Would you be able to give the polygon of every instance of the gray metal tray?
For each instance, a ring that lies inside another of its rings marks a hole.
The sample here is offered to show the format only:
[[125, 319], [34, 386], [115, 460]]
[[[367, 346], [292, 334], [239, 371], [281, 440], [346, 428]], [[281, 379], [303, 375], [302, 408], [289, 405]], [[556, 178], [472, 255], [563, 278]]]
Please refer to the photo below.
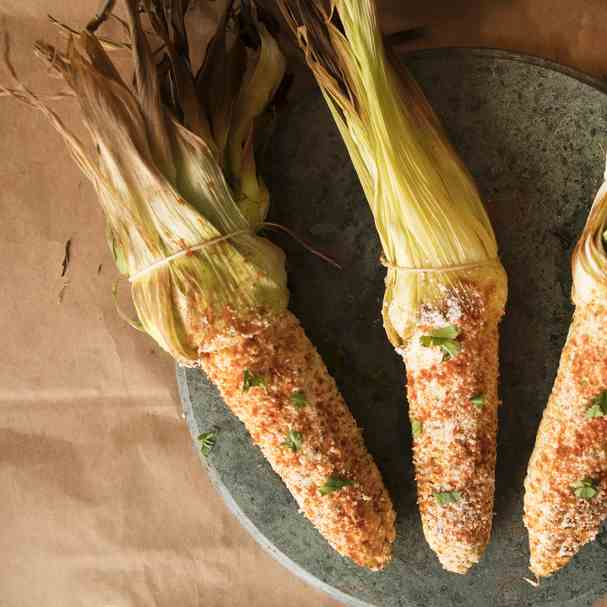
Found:
[[348, 605], [392, 607], [495, 606], [588, 606], [607, 591], [607, 532], [583, 549], [570, 565], [535, 589], [521, 579], [528, 574], [527, 535], [522, 523], [522, 483], [540, 416], [551, 388], [570, 319], [570, 255], [605, 168], [602, 145], [607, 141], [607, 97], [603, 85], [585, 76], [538, 59], [489, 50], [447, 49], [418, 52], [406, 59], [478, 183], [495, 227], [510, 285], [508, 309], [501, 331], [501, 398], [494, 532], [484, 558], [467, 577], [445, 573], [423, 539], [417, 508], [410, 451], [411, 439], [403, 391], [404, 367], [385, 337], [380, 317], [384, 270], [378, 263], [379, 245], [368, 208], [348, 157], [320, 95], [315, 92], [297, 101], [282, 117], [264, 168], [272, 196], [271, 218], [288, 226], [340, 260], [346, 268], [340, 272], [313, 256], [286, 237], [271, 235], [287, 251], [292, 308], [328, 364], [365, 435], [366, 443], [378, 462], [398, 513], [394, 559], [385, 571], [371, 574], [336, 554], [298, 511], [292, 498], [249, 439], [242, 424], [229, 413], [213, 388], [198, 371], [178, 369], [178, 378], [188, 423], [194, 436], [212, 427], [219, 428], [218, 441], [207, 462], [212, 481], [243, 525], [287, 568]]

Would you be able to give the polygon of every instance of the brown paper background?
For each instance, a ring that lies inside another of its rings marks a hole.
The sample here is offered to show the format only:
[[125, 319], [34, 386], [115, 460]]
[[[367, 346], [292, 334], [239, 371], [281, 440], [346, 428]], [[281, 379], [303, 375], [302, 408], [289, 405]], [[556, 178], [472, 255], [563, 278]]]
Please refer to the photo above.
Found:
[[[0, 324], [4, 347], [0, 362], [0, 607], [191, 606], [329, 607], [337, 604], [303, 584], [264, 553], [238, 524], [214, 492], [196, 456], [180, 410], [172, 361], [115, 315], [110, 288], [116, 275], [103, 238], [102, 218], [91, 189], [70, 160], [60, 140], [42, 118], [10, 99], [0, 98], [0, 283], [3, 289]], [[380, 1], [381, 23], [387, 33], [422, 22], [433, 27], [425, 45], [484, 45], [533, 53], [571, 65], [600, 77], [607, 73], [607, 4], [602, 0], [507, 0], [402, 2], [385, 0]], [[0, 0], [0, 30], [10, 32], [13, 61], [22, 79], [39, 92], [62, 88], [31, 55], [31, 45], [36, 38], [58, 39], [45, 17], [47, 13], [81, 27], [97, 7], [97, 1]], [[78, 132], [74, 100], [53, 104]], [[72, 259], [66, 278], [60, 277], [65, 242], [72, 237]], [[8, 72], [0, 70], [0, 81], [9, 84]], [[60, 289], [67, 283], [62, 304], [57, 303]]]

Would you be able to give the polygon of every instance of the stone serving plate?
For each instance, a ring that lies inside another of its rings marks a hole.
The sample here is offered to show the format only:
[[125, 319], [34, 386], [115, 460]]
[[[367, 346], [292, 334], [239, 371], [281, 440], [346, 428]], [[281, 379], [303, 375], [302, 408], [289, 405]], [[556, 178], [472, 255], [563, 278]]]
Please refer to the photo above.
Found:
[[378, 263], [380, 250], [371, 216], [345, 149], [320, 94], [314, 92], [294, 102], [281, 118], [263, 168], [272, 196], [271, 219], [288, 226], [343, 263], [345, 270], [338, 271], [281, 235], [271, 237], [287, 250], [292, 309], [318, 348], [364, 432], [367, 445], [379, 465], [398, 514], [394, 559], [383, 572], [371, 574], [336, 554], [297, 509], [293, 499], [250, 440], [242, 424], [228, 412], [213, 386], [196, 370], [178, 369], [177, 374], [186, 416], [193, 436], [215, 427], [219, 431], [217, 444], [205, 462], [212, 480], [244, 527], [288, 569], [347, 605], [393, 607], [495, 606], [587, 607], [607, 592], [607, 532], [582, 550], [569, 566], [535, 588], [526, 583], [528, 556], [527, 534], [522, 523], [522, 485], [538, 424], [552, 384], [572, 312], [570, 301], [570, 256], [604, 172], [604, 146], [607, 141], [607, 87], [583, 75], [541, 60], [492, 50], [448, 49], [417, 52], [404, 59], [426, 92], [461, 156], [477, 181], [496, 230], [501, 256], [509, 276], [509, 303], [501, 331], [501, 406], [494, 527], [490, 544], [480, 563], [465, 577], [444, 572], [424, 540], [418, 515], [410, 451], [411, 438], [403, 389], [405, 368], [384, 335], [380, 314], [385, 270]]

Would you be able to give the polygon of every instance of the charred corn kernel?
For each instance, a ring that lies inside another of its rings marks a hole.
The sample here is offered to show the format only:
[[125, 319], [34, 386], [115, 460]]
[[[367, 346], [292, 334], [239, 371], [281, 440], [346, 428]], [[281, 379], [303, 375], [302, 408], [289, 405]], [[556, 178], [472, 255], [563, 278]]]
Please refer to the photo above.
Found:
[[[508, 280], [499, 260], [495, 236], [478, 191], [418, 85], [404, 67], [393, 63], [384, 48], [375, 0], [279, 0], [279, 6], [303, 50], [347, 148], [374, 217], [387, 271], [382, 315], [387, 336], [397, 350], [404, 353], [408, 379], [420, 508], [426, 536], [445, 567], [463, 574], [480, 557], [490, 534], [494, 480], [497, 364], [497, 325], [505, 304]], [[445, 320], [450, 303], [462, 311], [457, 328]], [[429, 314], [441, 317], [433, 322]]]

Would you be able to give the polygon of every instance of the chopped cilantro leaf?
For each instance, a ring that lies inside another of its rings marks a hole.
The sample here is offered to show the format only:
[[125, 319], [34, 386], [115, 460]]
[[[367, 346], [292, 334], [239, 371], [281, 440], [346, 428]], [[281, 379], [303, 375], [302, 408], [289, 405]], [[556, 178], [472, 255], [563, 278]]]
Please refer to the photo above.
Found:
[[420, 343], [425, 347], [439, 347], [443, 353], [443, 360], [448, 360], [457, 356], [461, 349], [461, 345], [456, 339], [460, 333], [458, 328], [453, 325], [448, 325], [443, 327], [432, 330], [429, 335], [421, 336]]
[[458, 491], [449, 491], [445, 492], [434, 493], [434, 496], [438, 503], [442, 506], [452, 503], [458, 502], [461, 498], [461, 493]]
[[590, 406], [586, 412], [586, 418], [592, 418], [601, 417], [607, 415], [607, 391], [603, 390], [595, 397], [590, 401]]
[[291, 430], [287, 433], [285, 441], [281, 444], [287, 447], [293, 452], [297, 452], [301, 448], [303, 441], [303, 437], [302, 433], [298, 431]]
[[412, 433], [415, 438], [417, 436], [423, 433], [423, 423], [420, 421], [416, 419], [411, 419], [411, 423]]
[[325, 496], [338, 490], [342, 488], [353, 484], [353, 480], [345, 479], [340, 477], [334, 476], [329, 476], [325, 482], [319, 489], [320, 495]]
[[456, 326], [452, 325], [448, 325], [443, 327], [431, 330], [430, 336], [436, 338], [442, 338], [453, 339], [457, 338], [459, 334], [459, 330]]
[[301, 390], [296, 390], [291, 395], [291, 401], [295, 408], [300, 409], [304, 408], [308, 403], [305, 393]]
[[263, 376], [252, 373], [249, 369], [245, 369], [243, 379], [242, 391], [245, 392], [249, 390], [250, 388], [259, 386], [266, 387], [266, 382]]
[[217, 440], [217, 433], [213, 431], [208, 431], [200, 434], [197, 438], [201, 446], [200, 449], [203, 456], [207, 457], [212, 449], [215, 445]]
[[486, 396], [483, 394], [476, 394], [476, 395], [471, 398], [470, 397], [470, 402], [477, 407], [477, 408], [482, 409], [486, 403]]
[[575, 495], [580, 498], [588, 500], [593, 498], [598, 494], [598, 490], [594, 481], [590, 478], [586, 478], [575, 482], [571, 487]]

